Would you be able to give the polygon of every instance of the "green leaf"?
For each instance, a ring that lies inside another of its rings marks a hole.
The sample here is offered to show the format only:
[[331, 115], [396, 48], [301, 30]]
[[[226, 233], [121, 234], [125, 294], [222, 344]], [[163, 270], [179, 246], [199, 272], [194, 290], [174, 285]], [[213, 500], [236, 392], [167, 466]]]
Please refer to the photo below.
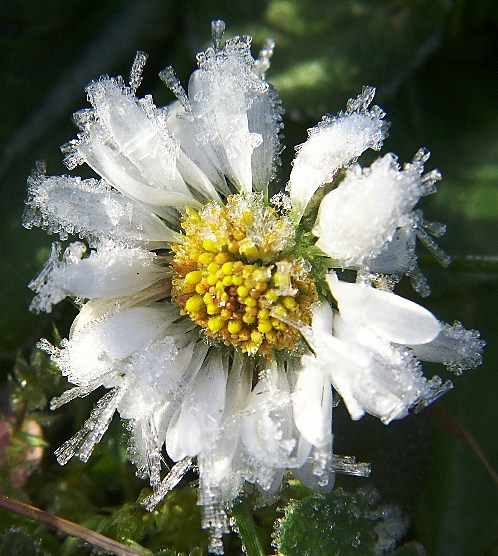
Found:
[[[395, 508], [376, 510], [374, 506], [377, 497], [375, 492], [359, 491], [351, 493], [338, 488], [326, 495], [314, 495], [293, 504], [287, 509], [285, 517], [279, 525], [277, 533], [277, 543], [279, 551], [285, 556], [296, 556], [321, 554], [354, 555], [375, 555], [381, 549], [392, 548], [397, 538], [405, 532]], [[387, 518], [385, 523], [381, 517]]]
[[200, 508], [197, 504], [197, 492], [189, 486], [176, 488], [166, 496], [164, 500], [150, 513], [154, 520], [155, 527], [149, 531], [147, 547], [156, 550], [173, 547], [177, 550], [188, 553], [198, 547], [207, 548], [207, 532], [201, 529], [201, 521]]
[[139, 542], [144, 539], [149, 529], [153, 523], [153, 519], [151, 515], [143, 506], [135, 504], [125, 504], [109, 517], [103, 520], [100, 525], [99, 532], [121, 543], [134, 548], [143, 549]]
[[49, 445], [44, 439], [39, 436], [34, 435], [26, 432], [20, 431], [19, 436], [20, 441], [24, 442], [27, 446], [32, 447], [48, 447]]

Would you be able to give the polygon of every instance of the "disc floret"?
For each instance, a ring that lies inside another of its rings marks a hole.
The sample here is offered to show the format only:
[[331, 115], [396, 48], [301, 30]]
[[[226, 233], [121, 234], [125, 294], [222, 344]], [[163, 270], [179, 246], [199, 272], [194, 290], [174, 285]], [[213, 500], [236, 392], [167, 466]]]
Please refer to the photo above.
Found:
[[300, 332], [288, 323], [309, 324], [311, 317], [311, 306], [316, 299], [315, 286], [309, 275], [309, 264], [302, 258], [292, 259], [292, 249], [295, 244], [295, 229], [290, 219], [264, 203], [261, 195], [231, 195], [224, 206], [212, 202], [206, 205], [198, 212], [191, 209], [187, 211], [182, 223], [185, 234], [183, 243], [174, 245], [175, 256], [173, 262], [172, 299], [191, 320], [204, 329], [206, 335], [231, 346], [239, 347], [248, 354], [271, 356], [274, 350], [293, 349], [300, 338]]

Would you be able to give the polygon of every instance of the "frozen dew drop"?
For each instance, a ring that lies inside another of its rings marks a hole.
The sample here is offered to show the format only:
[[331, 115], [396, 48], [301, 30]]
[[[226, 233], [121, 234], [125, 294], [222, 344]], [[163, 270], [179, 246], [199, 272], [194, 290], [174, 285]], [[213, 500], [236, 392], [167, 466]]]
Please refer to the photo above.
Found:
[[259, 78], [264, 79], [269, 68], [271, 63], [271, 58], [273, 55], [275, 45], [275, 41], [269, 37], [263, 45], [262, 49], [260, 50], [258, 58], [255, 62], [253, 68], [253, 73], [259, 77]]

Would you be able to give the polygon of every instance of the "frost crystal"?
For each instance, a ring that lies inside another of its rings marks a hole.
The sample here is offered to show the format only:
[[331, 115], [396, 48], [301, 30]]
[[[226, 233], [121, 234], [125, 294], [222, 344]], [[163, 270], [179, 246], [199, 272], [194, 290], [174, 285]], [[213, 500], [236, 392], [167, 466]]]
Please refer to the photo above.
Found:
[[[484, 344], [476, 331], [442, 323], [426, 309], [391, 292], [403, 273], [409, 275], [416, 290], [425, 295], [429, 288], [417, 264], [415, 252], [417, 237], [445, 266], [450, 261], [433, 240], [445, 232], [444, 225], [427, 222], [415, 207], [420, 197], [434, 192], [439, 172], [423, 173], [429, 154], [421, 149], [411, 163], [401, 166], [393, 154], [384, 155], [365, 170], [354, 162], [367, 149], [379, 150], [388, 130], [382, 109], [372, 105], [374, 89], [367, 86], [337, 117], [325, 116], [298, 149], [286, 191], [269, 198], [269, 187], [279, 163], [283, 111], [275, 91], [265, 80], [275, 43], [267, 40], [256, 60], [250, 55], [251, 37], [233, 37], [223, 42], [224, 22], [212, 23], [213, 45], [197, 56], [198, 66], [185, 89], [170, 66], [159, 75], [179, 100], [158, 109], [151, 96], [136, 97], [147, 55], [137, 53], [127, 86], [122, 77], [103, 76], [86, 87], [91, 108], [76, 112], [74, 119], [81, 132], [63, 148], [69, 170], [86, 162], [101, 179], [47, 175], [41, 163], [29, 179], [25, 227], [39, 226], [65, 240], [74, 235], [79, 239], [64, 247], [55, 241], [49, 259], [30, 286], [36, 294], [30, 308], [46, 312], [67, 296], [78, 301], [80, 309], [69, 334], [57, 347], [42, 339], [39, 343], [74, 386], [50, 403], [53, 410], [100, 387], [107, 389], [81, 430], [55, 452], [61, 465], [75, 456], [86, 462], [117, 412], [131, 436], [128, 454], [140, 476], [149, 479], [153, 492], [144, 502], [150, 510], [193, 468], [199, 472], [199, 500], [213, 553], [222, 554], [222, 536], [228, 529], [230, 507], [246, 489], [257, 493], [262, 504], [276, 500], [287, 468], [312, 489], [323, 493], [333, 489], [336, 472], [368, 477], [370, 465], [333, 453], [332, 414], [340, 395], [354, 420], [369, 412], [387, 424], [429, 404], [452, 387], [451, 382], [423, 376], [421, 361], [441, 363], [457, 374], [480, 363]], [[339, 279], [332, 268], [356, 271], [356, 284]], [[385, 529], [402, 528], [395, 514], [385, 522]], [[380, 545], [390, 547], [386, 530]]]

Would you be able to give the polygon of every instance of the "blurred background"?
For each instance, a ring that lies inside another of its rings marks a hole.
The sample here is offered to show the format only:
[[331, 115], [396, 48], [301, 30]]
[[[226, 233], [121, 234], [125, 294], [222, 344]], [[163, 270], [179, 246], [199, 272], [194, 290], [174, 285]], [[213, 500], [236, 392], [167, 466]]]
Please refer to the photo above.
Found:
[[[55, 463], [52, 451], [81, 425], [93, 400], [82, 400], [69, 412], [54, 416], [47, 411], [47, 399], [65, 387], [47, 361], [32, 349], [39, 338], [65, 336], [76, 311], [69, 302], [60, 303], [51, 315], [34, 315], [27, 310], [32, 295], [27, 286], [48, 255], [52, 238], [40, 230], [24, 230], [21, 224], [27, 177], [39, 159], [46, 162], [48, 175], [67, 173], [58, 147], [76, 135], [70, 114], [86, 105], [84, 86], [103, 73], [127, 77], [136, 49], [150, 53], [139, 94], [152, 93], [158, 106], [174, 100], [171, 94], [156, 76], [165, 65], [173, 65], [185, 87], [195, 64], [195, 54], [210, 43], [210, 20], [225, 19], [228, 35], [252, 34], [255, 55], [267, 36], [277, 43], [268, 79], [278, 88], [285, 110], [285, 148], [279, 180], [285, 186], [295, 145], [306, 140], [306, 130], [326, 113], [336, 113], [367, 84], [377, 86], [376, 102], [386, 111], [392, 124], [383, 152], [394, 151], [402, 162], [411, 160], [418, 148], [425, 145], [433, 154], [426, 168], [439, 168], [444, 176], [437, 194], [422, 200], [425, 218], [448, 223], [448, 233], [439, 243], [456, 261], [444, 271], [420, 248], [422, 268], [432, 285], [433, 295], [422, 303], [444, 321], [460, 320], [466, 328], [478, 328], [488, 343], [483, 366], [454, 379], [455, 389], [428, 411], [386, 427], [368, 418], [352, 424], [341, 406], [335, 416], [336, 451], [373, 463], [371, 480], [338, 478], [337, 484], [348, 489], [373, 484], [385, 502], [401, 504], [409, 527], [408, 539], [417, 539], [431, 555], [498, 555], [497, 483], [478, 455], [479, 447], [495, 469], [498, 465], [497, 419], [498, 305], [498, 11], [493, 0], [255, 0], [242, 3], [230, 1], [116, 0], [0, 0], [1, 91], [0, 114], [0, 257], [1, 271], [0, 330], [1, 398], [4, 415], [0, 428], [1, 490], [89, 526], [99, 527], [99, 519], [135, 501], [142, 487], [125, 461], [118, 423], [86, 468], [77, 462], [60, 471]], [[180, 527], [191, 526], [193, 532], [161, 540], [174, 550], [187, 550], [206, 541], [197, 531], [197, 516], [192, 496], [181, 489], [174, 502]], [[57, 554], [62, 541], [1, 510], [0, 534], [13, 525], [22, 525], [41, 542], [35, 549]], [[257, 519], [268, 552], [273, 517], [261, 514]], [[83, 546], [66, 544], [64, 554], [90, 553]], [[417, 296], [404, 281], [398, 291], [418, 302]], [[154, 551], [156, 545], [145, 542], [135, 530], [135, 538]], [[77, 175], [91, 176], [91, 171], [78, 167]], [[443, 369], [427, 369], [449, 378]]]

